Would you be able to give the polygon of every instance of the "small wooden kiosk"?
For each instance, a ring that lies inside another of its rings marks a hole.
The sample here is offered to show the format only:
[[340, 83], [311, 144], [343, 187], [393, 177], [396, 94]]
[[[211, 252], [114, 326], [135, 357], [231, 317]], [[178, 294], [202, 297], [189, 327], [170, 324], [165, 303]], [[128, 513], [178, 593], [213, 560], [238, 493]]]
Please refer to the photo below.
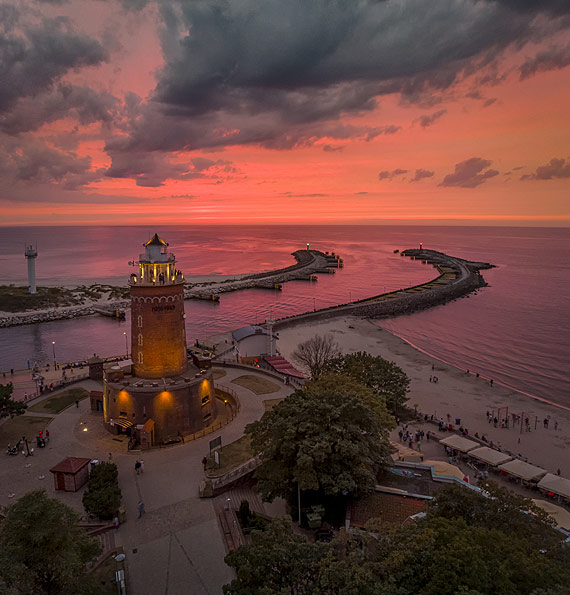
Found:
[[88, 481], [89, 475], [89, 464], [91, 459], [87, 458], [71, 457], [67, 457], [49, 470], [54, 474], [55, 489], [61, 491], [69, 491], [73, 492], [77, 491]]

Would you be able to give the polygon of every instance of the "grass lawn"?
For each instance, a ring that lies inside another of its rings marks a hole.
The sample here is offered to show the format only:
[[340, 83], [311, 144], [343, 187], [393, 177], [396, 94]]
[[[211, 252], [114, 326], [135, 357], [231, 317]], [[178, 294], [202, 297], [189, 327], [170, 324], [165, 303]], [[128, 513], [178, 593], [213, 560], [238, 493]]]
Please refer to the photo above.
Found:
[[222, 378], [227, 375], [227, 372], [224, 370], [214, 370], [213, 373], [213, 378], [214, 380]]
[[249, 460], [253, 455], [251, 448], [249, 436], [242, 436], [241, 438], [227, 445], [222, 445], [222, 450], [219, 451], [220, 457], [220, 467], [216, 466], [213, 453], [207, 457], [208, 461], [206, 465], [206, 470], [216, 475], [226, 473], [237, 467]]
[[0, 425], [0, 444], [4, 448], [8, 443], [13, 445], [25, 435], [30, 444], [41, 430], [45, 430], [47, 426], [53, 419], [49, 417], [41, 417], [21, 415], [7, 420]]
[[81, 400], [89, 396], [89, 392], [82, 388], [71, 388], [59, 394], [46, 399], [28, 408], [31, 412], [57, 414], [72, 404], [74, 404], [76, 400]]
[[284, 398], [278, 398], [274, 399], [268, 399], [263, 401], [265, 412], [271, 411], [277, 404], [284, 400]]
[[259, 395], [273, 393], [279, 391], [280, 386], [262, 377], [250, 375], [243, 375], [231, 381], [234, 383], [244, 387]]

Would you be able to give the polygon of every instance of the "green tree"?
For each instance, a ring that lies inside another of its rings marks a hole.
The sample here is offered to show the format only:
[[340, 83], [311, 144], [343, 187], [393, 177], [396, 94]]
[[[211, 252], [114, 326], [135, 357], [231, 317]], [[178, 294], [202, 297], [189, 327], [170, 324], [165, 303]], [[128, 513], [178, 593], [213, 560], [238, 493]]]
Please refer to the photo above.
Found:
[[410, 380], [404, 371], [394, 363], [377, 356], [373, 356], [365, 352], [357, 352], [350, 354], [342, 355], [326, 362], [324, 366], [325, 370], [353, 377], [356, 381], [370, 388], [377, 395], [385, 399], [386, 405], [389, 411], [394, 413], [404, 406], [408, 398]]
[[252, 533], [252, 543], [229, 553], [225, 560], [228, 565], [236, 570], [236, 579], [229, 585], [224, 586], [223, 591], [225, 595], [289, 595], [293, 593], [297, 595], [312, 595], [316, 593], [316, 576], [315, 571], [328, 548], [326, 544], [309, 544], [305, 538], [292, 532], [290, 517], [284, 517], [273, 521], [265, 531]]
[[5, 385], [0, 384], [0, 419], [7, 417], [13, 418], [15, 416], [23, 414], [28, 406], [24, 403], [15, 401], [12, 399], [13, 387], [12, 383]]
[[259, 420], [247, 426], [245, 432], [250, 436], [254, 453], [261, 456], [262, 463], [255, 473], [259, 490], [265, 499], [271, 501], [277, 496], [290, 497], [297, 485], [303, 490], [320, 491], [323, 495], [360, 494], [374, 487], [379, 469], [387, 462], [390, 452], [388, 429], [393, 426], [393, 420], [371, 390], [355, 382], [352, 378], [336, 374], [326, 374], [309, 383], [302, 389], [295, 391]]
[[87, 491], [83, 494], [83, 503], [85, 510], [101, 519], [111, 519], [116, 515], [121, 503], [121, 491], [118, 485], [118, 472], [116, 464], [103, 462], [93, 468], [90, 478]]
[[102, 551], [99, 542], [88, 536], [84, 529], [78, 526], [80, 518], [74, 511], [56, 499], [50, 499], [44, 490], [35, 490], [25, 495], [9, 508], [6, 516], [0, 525], [0, 586], [6, 586], [6, 593], [21, 595], [64, 595], [94, 593], [95, 588], [86, 572], [86, 565]]
[[313, 379], [317, 378], [325, 368], [327, 362], [339, 356], [341, 352], [340, 347], [330, 334], [317, 335], [298, 345], [297, 349], [292, 354], [293, 359], [305, 369], [309, 371]]

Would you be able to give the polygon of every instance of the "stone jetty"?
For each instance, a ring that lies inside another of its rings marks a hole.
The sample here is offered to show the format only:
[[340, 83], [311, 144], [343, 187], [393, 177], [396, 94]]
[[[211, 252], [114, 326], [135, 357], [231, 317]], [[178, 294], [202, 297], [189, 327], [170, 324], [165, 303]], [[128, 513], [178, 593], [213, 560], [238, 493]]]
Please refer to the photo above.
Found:
[[410, 313], [443, 304], [468, 294], [487, 285], [480, 272], [481, 270], [494, 268], [494, 265], [483, 262], [469, 261], [432, 250], [422, 249], [409, 249], [401, 252], [401, 256], [419, 260], [436, 268], [439, 275], [430, 281], [422, 284], [341, 305], [276, 320], [273, 326], [275, 330], [314, 320], [320, 320], [340, 316], [356, 316], [370, 318], [391, 317]]
[[[293, 253], [297, 263], [288, 267], [276, 270], [248, 275], [239, 279], [203, 284], [195, 284], [187, 287], [184, 292], [184, 299], [196, 299], [217, 302], [221, 293], [253, 288], [264, 288], [276, 290], [280, 289], [282, 284], [289, 281], [310, 277], [318, 271], [328, 271], [333, 269], [328, 267], [337, 266], [338, 258], [315, 250], [299, 250]], [[71, 306], [30, 311], [10, 315], [0, 319], [0, 328], [4, 327], [38, 323], [64, 319], [70, 319], [97, 313], [98, 304], [93, 304], [82, 306]], [[130, 307], [130, 300], [112, 300], [105, 303], [105, 309], [125, 310]]]

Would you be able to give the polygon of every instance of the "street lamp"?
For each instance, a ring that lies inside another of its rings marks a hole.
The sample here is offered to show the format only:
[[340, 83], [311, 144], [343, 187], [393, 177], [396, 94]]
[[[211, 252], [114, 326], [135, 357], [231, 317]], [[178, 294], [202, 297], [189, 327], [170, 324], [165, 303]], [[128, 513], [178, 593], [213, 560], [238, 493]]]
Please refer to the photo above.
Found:
[[57, 365], [56, 362], [55, 343], [57, 342], [53, 341], [52, 342], [53, 359], [54, 361], [54, 369], [55, 369]]
[[128, 343], [127, 332], [123, 332], [123, 333], [125, 337], [126, 357], [128, 358]]

